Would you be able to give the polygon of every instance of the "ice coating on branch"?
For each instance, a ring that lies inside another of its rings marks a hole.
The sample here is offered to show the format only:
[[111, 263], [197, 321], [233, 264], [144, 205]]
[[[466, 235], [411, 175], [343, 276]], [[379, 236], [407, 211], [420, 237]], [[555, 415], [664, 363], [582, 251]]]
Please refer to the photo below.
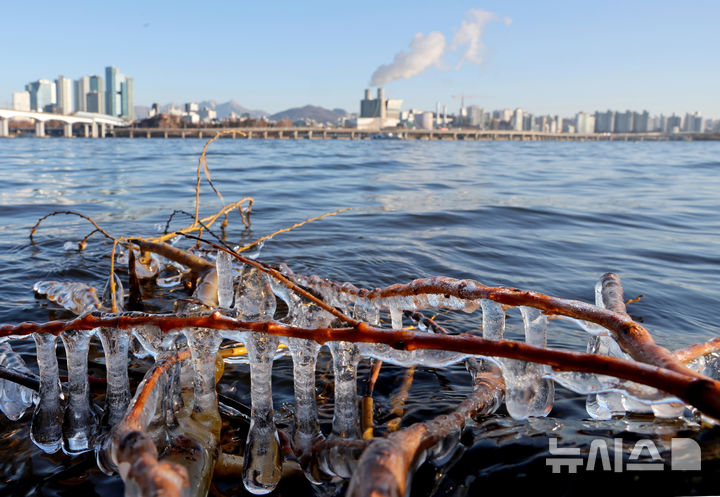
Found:
[[335, 402], [332, 426], [332, 436], [346, 438], [360, 438], [360, 429], [358, 411], [357, 386], [357, 366], [360, 360], [359, 348], [356, 344], [341, 341], [327, 343], [333, 358], [333, 365], [335, 384], [334, 398]]
[[[615, 416], [621, 416], [625, 414], [626, 409], [622, 394], [615, 392], [608, 392], [595, 395], [589, 395], [586, 401], [586, 410], [590, 416], [596, 419], [609, 419]], [[597, 354], [623, 358], [629, 358], [629, 356], [623, 352], [615, 340], [609, 335], [602, 336], [598, 335], [589, 337], [587, 352]], [[615, 281], [608, 278], [605, 275], [596, 282], [595, 289], [595, 304], [599, 307], [608, 309], [610, 304], [603, 295], [603, 283], [605, 282], [614, 292], [622, 289], [613, 288], [616, 286]], [[623, 304], [622, 309], [610, 309], [623, 312], [625, 311]]]
[[[135, 272], [138, 278], [143, 279], [149, 279], [157, 275], [160, 271], [166, 267], [166, 259], [159, 255], [151, 252], [144, 254], [137, 250], [135, 250]], [[116, 258], [116, 263], [118, 266], [127, 267], [129, 262], [129, 251], [120, 251]]]
[[31, 439], [39, 448], [48, 453], [53, 453], [60, 449], [62, 444], [63, 398], [59, 376], [59, 371], [56, 354], [56, 336], [43, 333], [34, 333], [33, 337], [36, 343], [36, 356], [38, 365], [40, 381], [39, 399], [33, 415], [31, 430]]
[[63, 424], [63, 450], [69, 454], [78, 454], [92, 449], [94, 436], [96, 431], [96, 417], [90, 405], [90, 393], [88, 381], [88, 366], [87, 361], [89, 345], [91, 334], [83, 331], [68, 331], [61, 334], [66, 354], [68, 377], [68, 397]]
[[218, 251], [216, 259], [216, 267], [218, 278], [218, 307], [229, 309], [232, 305], [234, 293], [233, 284], [233, 278], [234, 276], [232, 266], [233, 257], [229, 254], [223, 251]]
[[[546, 375], [567, 388], [577, 393], [584, 394], [593, 394], [616, 393], [624, 398], [630, 398], [635, 403], [641, 405], [643, 410], [649, 412], [649, 405], [670, 405], [679, 399], [660, 390], [633, 382], [609, 376], [583, 372], [555, 371], [549, 370]], [[669, 413], [670, 409], [663, 407], [657, 408], [664, 413]]]
[[[8, 380], [0, 380], [0, 409], [9, 419], [14, 421], [20, 419], [28, 408], [32, 406], [35, 395], [33, 390]], [[27, 367], [21, 356], [13, 350], [9, 343], [4, 342], [0, 344], [0, 366], [12, 371], [30, 376], [34, 376]]]
[[276, 301], [267, 275], [254, 267], [244, 266], [237, 285], [235, 296], [234, 310], [238, 319], [245, 320], [267, 320], [272, 319], [276, 306]]
[[85, 313], [83, 312], [98, 310], [101, 306], [100, 300], [96, 289], [82, 282], [39, 281], [34, 284], [33, 289], [37, 294], [45, 295], [47, 299], [65, 308], [78, 315]]
[[385, 344], [365, 343], [356, 344], [363, 356], [375, 358], [387, 363], [405, 367], [414, 366], [421, 366], [433, 368], [443, 368], [460, 362], [467, 358], [467, 354], [458, 352], [428, 349], [406, 350], [401, 350], [395, 349]]
[[174, 348], [175, 340], [175, 336], [171, 333], [164, 333], [156, 326], [147, 325], [137, 327], [130, 329], [133, 335], [141, 346], [152, 356], [157, 359], [159, 354], [169, 351]]
[[130, 339], [130, 334], [128, 330], [109, 328], [98, 328], [97, 333], [101, 341], [105, 356], [107, 385], [105, 407], [105, 414], [108, 426], [114, 426], [121, 421], [127, 408], [130, 398], [128, 371], [128, 350]]
[[244, 342], [248, 351], [251, 381], [251, 420], [244, 453], [243, 482], [246, 489], [254, 494], [265, 494], [271, 492], [278, 485], [282, 472], [282, 461], [279, 440], [273, 417], [272, 384], [272, 368], [273, 360], [278, 343], [277, 337], [261, 333], [247, 333]]

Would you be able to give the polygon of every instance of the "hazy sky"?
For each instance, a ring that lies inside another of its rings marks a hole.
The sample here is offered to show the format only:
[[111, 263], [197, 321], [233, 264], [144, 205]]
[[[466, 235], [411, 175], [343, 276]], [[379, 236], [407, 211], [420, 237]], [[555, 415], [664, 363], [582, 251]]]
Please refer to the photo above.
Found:
[[19, 91], [32, 79], [104, 74], [104, 66], [114, 65], [135, 79], [135, 104], [233, 99], [247, 107], [274, 112], [293, 106], [312, 104], [357, 112], [364, 91], [373, 77], [385, 87], [387, 96], [404, 99], [404, 108], [434, 109], [436, 100], [455, 112], [461, 101], [452, 95], [467, 94], [466, 103], [493, 109], [519, 106], [533, 113], [573, 114], [580, 110], [629, 109], [663, 113], [701, 111], [705, 117], [720, 118], [720, 50], [718, 44], [720, 1], [469, 1], [255, 2], [104, 1], [70, 2], [53, 1], [1, 2], [3, 28], [0, 32], [0, 106], [10, 106], [12, 92]]

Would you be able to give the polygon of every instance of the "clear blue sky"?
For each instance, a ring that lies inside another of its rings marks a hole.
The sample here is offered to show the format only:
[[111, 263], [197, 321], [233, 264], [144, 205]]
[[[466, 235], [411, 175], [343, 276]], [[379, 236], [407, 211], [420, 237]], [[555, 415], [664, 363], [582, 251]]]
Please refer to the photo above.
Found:
[[490, 108], [521, 107], [533, 113], [573, 114], [579, 110], [614, 109], [648, 110], [652, 113], [701, 111], [705, 117], [720, 118], [720, 52], [718, 45], [720, 2], [709, 1], [474, 1], [258, 2], [206, 2], [124, 1], [63, 2], [55, 1], [5, 2], [0, 6], [3, 28], [0, 32], [0, 106], [8, 106], [13, 91], [20, 91], [29, 80], [104, 73], [104, 66], [114, 65], [135, 79], [135, 104], [235, 99], [242, 105], [271, 112], [307, 104], [357, 111], [362, 94], [377, 67], [391, 63], [396, 53], [407, 50], [416, 33], [440, 32], [449, 46], [471, 9], [481, 9], [498, 15], [482, 32], [482, 63], [458, 62], [464, 48], [447, 52], [437, 63], [409, 79], [401, 79], [384, 84], [388, 96], [405, 99], [404, 108], [434, 108], [436, 100], [454, 110], [460, 105], [454, 94], [474, 95], [465, 102]]

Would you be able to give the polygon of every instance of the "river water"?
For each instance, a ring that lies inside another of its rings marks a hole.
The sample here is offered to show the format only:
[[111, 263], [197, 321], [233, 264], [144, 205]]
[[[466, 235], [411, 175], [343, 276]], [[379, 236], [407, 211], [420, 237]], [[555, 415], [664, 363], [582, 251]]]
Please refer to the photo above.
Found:
[[[220, 140], [209, 146], [208, 161], [214, 183], [227, 201], [253, 196], [252, 230], [244, 230], [239, 218], [232, 218], [226, 235], [230, 241], [249, 241], [305, 219], [345, 207], [353, 209], [277, 236], [262, 249], [262, 261], [287, 264], [295, 271], [374, 288], [434, 275], [471, 278], [489, 285], [505, 285], [592, 302], [594, 282], [607, 270], [620, 275], [628, 298], [644, 295], [627, 309], [664, 346], [674, 349], [717, 336], [720, 293], [720, 144], [696, 142], [623, 143], [523, 142], [467, 142]], [[27, 239], [32, 225], [48, 212], [72, 209], [90, 216], [112, 234], [152, 236], [174, 210], [194, 211], [196, 167], [203, 140], [159, 140], [9, 139], [0, 141], [0, 278], [0, 324], [56, 317], [55, 307], [35, 298], [31, 287], [36, 280], [82, 280], [102, 288], [109, 268], [109, 244], [96, 234], [83, 252], [64, 249], [65, 242], [79, 240], [92, 229], [77, 217], [61, 216], [48, 219], [38, 232], [34, 246]], [[571, 424], [574, 436], [597, 429], [606, 434], [627, 433], [628, 427], [592, 424], [585, 419], [582, 398], [564, 393], [549, 418], [533, 426], [514, 423], [499, 415], [487, 429], [524, 432], [521, 442], [493, 442], [497, 460], [484, 460], [491, 449], [479, 441], [470, 450], [482, 463], [464, 457], [440, 478], [424, 475], [426, 481], [441, 481], [434, 493], [444, 496], [478, 491], [482, 482], [508, 476], [507, 471], [533, 478], [551, 478], [539, 457], [548, 449], [543, 433], [556, 429], [546, 423]], [[44, 456], [26, 438], [29, 423], [5, 423], [0, 444], [3, 456], [2, 477], [10, 493], [61, 495], [74, 485], [103, 495], [122, 491], [118, 479], [95, 472], [87, 458], [79, 462], [63, 455]], [[425, 413], [450, 409], [468, 390], [453, 386], [463, 371], [420, 372], [411, 391], [407, 419], [422, 419]], [[582, 351], [587, 336], [552, 327], [548, 345]], [[202, 187], [201, 214], [209, 215], [222, 206], [205, 182]], [[691, 483], [681, 478], [679, 489], [702, 492], [705, 485], [695, 476]], [[179, 213], [172, 226], [179, 228], [191, 221]], [[292, 391], [275, 399], [279, 406], [291, 401]], [[20, 345], [30, 365], [34, 348]], [[448, 395], [432, 397], [439, 385]], [[466, 325], [480, 326], [477, 317]]]

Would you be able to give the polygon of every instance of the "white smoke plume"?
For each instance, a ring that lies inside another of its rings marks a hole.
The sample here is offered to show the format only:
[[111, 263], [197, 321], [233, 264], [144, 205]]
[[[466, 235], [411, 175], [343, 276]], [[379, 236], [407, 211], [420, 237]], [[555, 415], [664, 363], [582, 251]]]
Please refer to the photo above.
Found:
[[431, 66], [439, 62], [446, 48], [445, 36], [439, 32], [432, 32], [426, 35], [417, 32], [410, 44], [410, 51], [402, 51], [395, 55], [392, 64], [380, 66], [371, 76], [371, 86], [379, 86], [400, 78], [408, 79], [420, 73]]
[[456, 33], [451, 44], [451, 50], [455, 50], [467, 44], [467, 47], [455, 68], [460, 68], [464, 61], [478, 64], [482, 63], [485, 46], [482, 41], [482, 35], [488, 24], [498, 19], [498, 16], [494, 13], [477, 8], [468, 10], [466, 16], [468, 19], [462, 21], [460, 28]]
[[[410, 44], [410, 50], [397, 53], [392, 63], [388, 65], [380, 65], [371, 76], [371, 86], [379, 86], [398, 79], [408, 79], [420, 73], [433, 66], [443, 67], [442, 57], [448, 52], [457, 50], [462, 47], [466, 47], [455, 68], [459, 69], [464, 61], [476, 64], [482, 63], [485, 49], [482, 39], [483, 34], [487, 26], [498, 19], [497, 14], [477, 8], [469, 10], [449, 46], [443, 33], [435, 31], [428, 34], [417, 33]], [[503, 21], [508, 27], [513, 20], [504, 16]]]

